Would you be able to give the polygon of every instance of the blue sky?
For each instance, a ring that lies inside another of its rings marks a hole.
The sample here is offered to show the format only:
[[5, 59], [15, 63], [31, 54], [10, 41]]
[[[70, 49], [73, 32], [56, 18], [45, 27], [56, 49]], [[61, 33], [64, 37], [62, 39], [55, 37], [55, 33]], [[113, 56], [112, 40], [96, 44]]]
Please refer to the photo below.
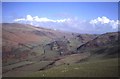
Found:
[[[3, 15], [2, 16], [3, 22], [17, 22], [34, 24], [45, 27], [50, 28], [63, 30], [68, 31], [72, 31], [74, 28], [77, 32], [81, 31], [87, 33], [102, 33], [112, 31], [116, 31], [116, 30], [109, 27], [105, 27], [108, 26], [108, 25], [112, 27], [112, 24], [115, 25], [114, 21], [115, 22], [116, 22], [118, 18], [118, 3], [116, 2], [63, 2], [65, 3], [59, 2], [3, 2], [2, 5], [2, 11]], [[89, 26], [93, 27], [95, 28], [96, 26], [98, 30], [98, 26], [100, 30], [95, 32], [91, 32], [93, 31], [92, 29], [87, 31], [84, 29], [89, 28]], [[36, 20], [33, 23], [33, 19], [32, 20], [27, 20], [27, 17], [27, 16], [34, 19], [36, 15], [39, 19], [39, 21], [37, 20], [39, 22], [35, 22]], [[109, 22], [105, 22], [104, 20], [109, 20]], [[78, 28], [82, 28], [80, 30], [76, 29]], [[21, 20], [15, 20], [17, 19], [23, 19]], [[68, 22], [72, 22], [70, 27], [70, 23]], [[56, 27], [54, 26], [51, 25], [56, 25]], [[47, 19], [47, 22], [43, 22], [46, 21]], [[55, 23], [58, 22], [59, 20], [59, 23]], [[106, 23], [103, 25], [101, 24]], [[40, 21], [43, 20], [45, 21]], [[104, 26], [105, 28], [102, 27]], [[64, 24], [63, 22], [64, 20]], [[102, 20], [104, 21], [101, 21]], [[60, 23], [61, 22], [63, 23]], [[74, 25], [76, 26], [73, 26]], [[82, 27], [79, 27], [80, 26]], [[100, 31], [101, 30], [103, 31]]]

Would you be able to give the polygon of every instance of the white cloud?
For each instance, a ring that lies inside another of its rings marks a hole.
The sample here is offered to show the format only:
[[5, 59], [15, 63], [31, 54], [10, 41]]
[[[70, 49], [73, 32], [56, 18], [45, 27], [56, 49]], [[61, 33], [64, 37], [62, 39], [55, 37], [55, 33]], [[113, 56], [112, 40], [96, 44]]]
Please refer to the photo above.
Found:
[[103, 17], [99, 17], [96, 19], [90, 21], [90, 24], [99, 24], [97, 23], [105, 24], [106, 22], [106, 24], [110, 22], [110, 19], [104, 16]]
[[58, 20], [49, 19], [45, 17], [37, 17], [39, 16], [32, 17], [31, 15], [27, 15], [26, 18], [20, 18], [13, 20], [16, 22], [23, 21], [27, 21], [40, 22], [56, 22], [60, 23], [61, 22], [65, 22], [71, 20], [69, 18], [65, 19], [56, 19]]
[[72, 20], [68, 18], [69, 19], [64, 19], [56, 20], [56, 22], [64, 22]]
[[110, 23], [111, 24], [113, 29], [118, 29], [119, 24], [120, 26], [120, 21], [119, 20], [113, 21], [115, 20], [111, 20]]
[[21, 19], [15, 19], [14, 21], [16, 22], [21, 21], [25, 21], [27, 19], [23, 18], [19, 18]]
[[113, 29], [117, 29], [118, 28], [118, 24], [119, 24], [118, 20], [114, 21], [116, 20], [111, 20], [108, 18], [104, 16], [100, 17], [99, 17], [90, 21], [89, 23], [93, 25], [97, 25], [95, 26], [102, 24], [109, 24], [107, 25], [112, 26]]
[[33, 17], [34, 21], [37, 22], [56, 22], [53, 20], [49, 19], [45, 17], [40, 18], [37, 16]]
[[27, 15], [26, 18], [27, 21], [33, 21], [33, 17], [31, 15]]

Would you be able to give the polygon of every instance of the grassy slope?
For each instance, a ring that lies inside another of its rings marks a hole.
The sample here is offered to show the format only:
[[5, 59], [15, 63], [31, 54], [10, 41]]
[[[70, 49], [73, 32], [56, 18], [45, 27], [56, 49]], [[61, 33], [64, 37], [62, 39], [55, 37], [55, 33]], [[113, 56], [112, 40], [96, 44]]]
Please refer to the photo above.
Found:
[[[9, 70], [5, 70], [9, 72], [2, 74], [3, 77], [19, 77], [26, 76], [26, 75], [34, 72], [44, 68], [45, 67], [52, 63], [54, 61], [48, 61], [34, 62], [30, 62], [32, 63], [25, 61], [27, 62], [22, 62], [14, 65], [14, 64], [10, 66], [6, 66], [6, 68], [4, 67], [2, 67]], [[26, 64], [30, 64], [30, 65], [26, 65]], [[14, 69], [13, 70], [13, 68], [14, 68]], [[10, 71], [10, 69], [11, 69], [11, 70]]]
[[118, 62], [117, 60], [119, 59], [115, 58], [114, 59], [110, 59], [102, 60], [92, 61], [84, 63], [69, 65], [64, 65], [56, 67], [43, 71], [37, 71], [37, 72], [30, 75], [30, 76], [35, 77], [113, 77], [118, 76]]

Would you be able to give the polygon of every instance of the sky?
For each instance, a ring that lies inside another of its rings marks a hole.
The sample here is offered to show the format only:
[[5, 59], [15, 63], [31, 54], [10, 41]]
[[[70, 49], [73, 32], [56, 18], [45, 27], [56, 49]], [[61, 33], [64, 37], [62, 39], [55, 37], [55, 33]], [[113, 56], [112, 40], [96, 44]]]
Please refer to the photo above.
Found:
[[50, 28], [56, 30], [61, 30], [70, 32], [85, 33], [92, 33], [97, 34], [109, 32], [117, 31], [119, 22], [118, 19], [118, 3], [116, 2], [3, 2], [2, 5], [2, 19], [3, 23], [25, 23], [30, 24], [35, 26], [40, 27]]

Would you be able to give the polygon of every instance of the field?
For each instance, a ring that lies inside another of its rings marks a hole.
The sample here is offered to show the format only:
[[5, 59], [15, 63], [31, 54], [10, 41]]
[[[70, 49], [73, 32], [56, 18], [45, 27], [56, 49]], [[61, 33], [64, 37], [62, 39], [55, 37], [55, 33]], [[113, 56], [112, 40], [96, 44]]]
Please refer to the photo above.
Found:
[[59, 66], [43, 71], [38, 71], [34, 73], [33, 73], [29, 76], [34, 77], [117, 77], [118, 75], [118, 59], [116, 58], [112, 59], [101, 60], [86, 62], [77, 64], [69, 65], [65, 65]]

